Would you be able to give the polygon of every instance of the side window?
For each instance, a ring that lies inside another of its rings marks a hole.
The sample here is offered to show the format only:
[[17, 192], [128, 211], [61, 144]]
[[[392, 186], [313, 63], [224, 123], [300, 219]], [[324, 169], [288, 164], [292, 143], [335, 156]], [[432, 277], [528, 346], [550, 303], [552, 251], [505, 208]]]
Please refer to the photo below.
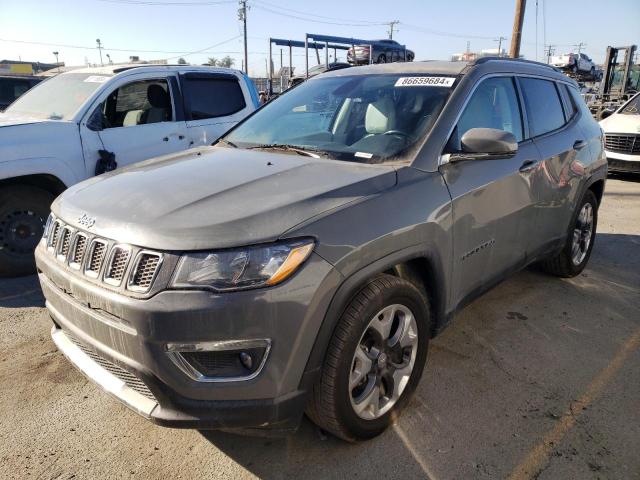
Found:
[[172, 121], [172, 103], [168, 85], [166, 80], [145, 80], [127, 84], [113, 91], [106, 99], [103, 108], [105, 128], [129, 127], [138, 125]]
[[31, 86], [28, 81], [19, 79], [6, 78], [0, 81], [0, 102], [9, 104], [18, 98], [28, 90]]
[[187, 76], [184, 80], [186, 101], [186, 105], [192, 120], [197, 120], [225, 116], [233, 114], [245, 108], [246, 106], [244, 95], [237, 79], [209, 77], [196, 77], [190, 78]]
[[473, 128], [491, 128], [503, 130], [512, 133], [520, 143], [523, 139], [523, 128], [520, 107], [512, 77], [494, 77], [483, 81], [474, 91], [461, 116], [449, 142], [448, 149], [452, 151], [461, 151], [460, 139], [467, 131]]
[[591, 117], [591, 113], [584, 99], [578, 90], [575, 87], [570, 86], [566, 87], [566, 88], [569, 93], [571, 99], [576, 109], [581, 111], [581, 113], [587, 117]]
[[554, 82], [547, 80], [532, 78], [521, 77], [519, 80], [522, 87], [523, 95], [529, 121], [530, 132], [532, 137], [538, 136], [562, 127], [565, 123], [563, 110], [560, 98]]
[[567, 112], [567, 120], [572, 119], [578, 111], [578, 107], [568, 91], [569, 87], [565, 84], [559, 83], [558, 87], [564, 100], [564, 103], [567, 109], [566, 114]]

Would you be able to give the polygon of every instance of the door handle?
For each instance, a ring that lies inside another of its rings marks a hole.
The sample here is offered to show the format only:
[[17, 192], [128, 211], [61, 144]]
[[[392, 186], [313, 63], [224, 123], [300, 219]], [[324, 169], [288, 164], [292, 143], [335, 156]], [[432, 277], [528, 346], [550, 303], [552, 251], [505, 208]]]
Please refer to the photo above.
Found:
[[525, 160], [519, 169], [520, 172], [524, 172], [530, 170], [535, 167], [536, 163], [536, 161], [532, 160]]
[[169, 137], [165, 137], [164, 136], [163, 141], [168, 142], [169, 141]]
[[183, 140], [185, 137], [184, 135], [179, 135], [178, 138], [179, 140]]
[[587, 145], [587, 142], [583, 140], [577, 140], [573, 145], [573, 149], [575, 150], [579, 150], [583, 148]]

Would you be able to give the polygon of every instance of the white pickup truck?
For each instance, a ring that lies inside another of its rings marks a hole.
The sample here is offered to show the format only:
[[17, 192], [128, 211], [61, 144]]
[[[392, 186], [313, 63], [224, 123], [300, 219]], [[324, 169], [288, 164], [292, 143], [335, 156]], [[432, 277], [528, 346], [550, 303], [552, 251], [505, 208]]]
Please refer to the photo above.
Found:
[[583, 53], [568, 53], [562, 55], [552, 56], [550, 60], [550, 64], [562, 70], [571, 72], [574, 74], [589, 74], [593, 79], [596, 74], [596, 66], [592, 59]]
[[13, 103], [0, 116], [0, 276], [13, 276], [33, 272], [33, 251], [41, 237], [51, 201], [66, 188], [89, 177], [139, 161], [212, 143], [259, 106], [256, 88], [246, 75], [236, 70], [210, 67], [146, 65], [114, 65], [106, 67], [82, 69], [60, 74], [36, 86]]

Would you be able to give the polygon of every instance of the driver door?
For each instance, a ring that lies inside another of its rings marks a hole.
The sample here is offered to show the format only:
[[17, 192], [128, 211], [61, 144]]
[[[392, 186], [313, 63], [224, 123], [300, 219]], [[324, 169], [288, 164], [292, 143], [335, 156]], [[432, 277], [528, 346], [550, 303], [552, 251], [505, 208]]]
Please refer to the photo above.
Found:
[[459, 304], [489, 287], [509, 272], [523, 265], [525, 261], [528, 238], [535, 223], [534, 209], [537, 199], [531, 184], [531, 170], [539, 161], [539, 154], [533, 142], [526, 139], [519, 96], [513, 78], [508, 76], [498, 76], [481, 80], [473, 92], [457, 122], [444, 153], [455, 153], [461, 150], [460, 139], [465, 132], [472, 128], [492, 128], [504, 130], [513, 134], [518, 141], [518, 152], [509, 158], [464, 160], [447, 163], [439, 167], [452, 197], [453, 219], [453, 249], [454, 253], [452, 302]]
[[96, 172], [96, 165], [100, 158], [99, 150], [105, 150], [114, 154], [117, 166], [121, 167], [151, 158], [187, 149], [190, 145], [186, 135], [186, 125], [183, 119], [177, 119], [175, 94], [170, 85], [169, 78], [145, 75], [141, 79], [138, 75], [135, 80], [127, 79], [105, 93], [100, 99], [97, 106], [93, 109], [92, 120], [82, 124], [81, 131], [86, 168], [89, 177]]

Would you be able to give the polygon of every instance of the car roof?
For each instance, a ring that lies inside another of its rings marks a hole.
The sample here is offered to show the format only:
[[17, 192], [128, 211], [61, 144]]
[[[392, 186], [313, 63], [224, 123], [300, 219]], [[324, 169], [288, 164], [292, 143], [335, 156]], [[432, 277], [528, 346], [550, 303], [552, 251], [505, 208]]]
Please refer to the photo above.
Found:
[[63, 75], [73, 73], [84, 73], [100, 75], [116, 75], [125, 71], [129, 72], [133, 70], [144, 71], [150, 70], [157, 72], [183, 71], [194, 72], [209, 72], [242, 73], [237, 70], [221, 67], [206, 66], [184, 65], [144, 64], [115, 64], [97, 67], [90, 67], [75, 69], [60, 74]]
[[480, 69], [484, 72], [489, 73], [497, 72], [501, 73], [530, 74], [545, 76], [556, 80], [560, 80], [570, 83], [575, 83], [575, 81], [564, 75], [556, 68], [546, 64], [522, 59], [515, 59], [500, 57], [484, 57], [472, 62], [434, 61], [402, 62], [366, 65], [347, 69], [330, 71], [321, 75], [322, 79], [329, 76], [361, 75], [376, 74], [404, 74], [408, 75], [419, 74], [451, 75], [453, 76], [464, 75], [476, 69]]

